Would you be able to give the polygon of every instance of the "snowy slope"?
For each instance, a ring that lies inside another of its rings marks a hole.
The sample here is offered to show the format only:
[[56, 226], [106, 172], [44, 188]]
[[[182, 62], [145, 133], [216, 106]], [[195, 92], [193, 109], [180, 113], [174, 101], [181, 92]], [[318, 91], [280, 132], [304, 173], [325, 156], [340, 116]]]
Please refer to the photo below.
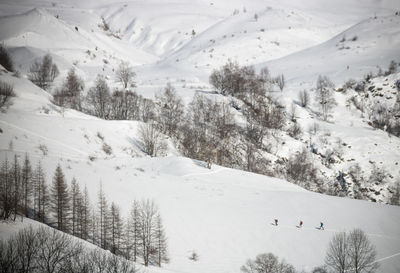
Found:
[[314, 82], [319, 75], [329, 75], [332, 80], [337, 84], [341, 84], [346, 80], [353, 78], [359, 78], [371, 71], [376, 73], [379, 67], [386, 69], [390, 61], [400, 59], [400, 54], [398, 50], [400, 43], [400, 16], [393, 15], [383, 17], [369, 18], [351, 27], [328, 41], [321, 44], [287, 56], [279, 59], [257, 65], [257, 67], [262, 67], [266, 66], [277, 73], [284, 73], [289, 83], [301, 84], [305, 88], [309, 82]]
[[[69, 182], [74, 175], [81, 185], [88, 185], [93, 204], [101, 182], [109, 199], [120, 205], [125, 216], [135, 198], [154, 198], [160, 207], [169, 240], [171, 263], [165, 267], [172, 272], [238, 272], [246, 260], [262, 252], [272, 252], [300, 269], [310, 270], [315, 266], [322, 264], [329, 239], [336, 232], [359, 227], [366, 231], [377, 248], [382, 265], [379, 272], [400, 272], [400, 209], [396, 207], [312, 193], [282, 180], [215, 166], [209, 171], [202, 162], [182, 157], [170, 142], [167, 157], [148, 158], [142, 150], [137, 131], [140, 121], [105, 121], [71, 110], [64, 111], [51, 103], [51, 96], [23, 78], [34, 60], [49, 52], [61, 70], [61, 76], [56, 79], [55, 88], [59, 85], [67, 69], [74, 66], [89, 88], [98, 73], [106, 75], [111, 86], [116, 86], [113, 69], [123, 60], [130, 62], [137, 73], [138, 93], [150, 99], [169, 81], [174, 84], [187, 104], [197, 89], [209, 94], [208, 76], [211, 70], [225, 63], [227, 59], [238, 60], [241, 65], [257, 64], [257, 69], [268, 65], [273, 75], [284, 73], [289, 82], [282, 93], [274, 93], [288, 108], [297, 98], [298, 91], [314, 87], [318, 74], [327, 74], [338, 86], [350, 77], [359, 78], [379, 65], [384, 69], [391, 59], [400, 60], [400, 16], [393, 16], [400, 7], [398, 0], [283, 1], [273, 0], [172, 1], [148, 0], [116, 2], [110, 0], [26, 1], [3, 0], [0, 4], [0, 40], [8, 46], [17, 68], [23, 73], [20, 79], [4, 73], [0, 79], [14, 85], [17, 94], [12, 106], [0, 115], [0, 159], [18, 154], [21, 158], [27, 151], [34, 163], [41, 159], [50, 182], [57, 163], [61, 164]], [[338, 104], [330, 123], [319, 121], [315, 104], [306, 109], [297, 106], [297, 120], [305, 132], [315, 121], [322, 128], [313, 141], [321, 143], [321, 152], [342, 145], [344, 161], [336, 163], [329, 169], [321, 165], [320, 158], [316, 157], [316, 165], [333, 179], [339, 170], [347, 170], [356, 160], [369, 175], [372, 160], [393, 174], [392, 183], [400, 173], [400, 140], [380, 130], [373, 130], [356, 109], [346, 109], [347, 95], [336, 93]], [[310, 136], [306, 133], [299, 142], [285, 137], [275, 156], [286, 158], [307, 142]], [[187, 258], [194, 249], [199, 255], [199, 261], [193, 262]], [[102, 30], [102, 16], [110, 26], [111, 32]], [[315, 230], [320, 220], [326, 224], [326, 231]], [[105, 143], [111, 146], [112, 154], [106, 154], [102, 148]], [[392, 84], [400, 75], [395, 73], [387, 81]], [[384, 201], [388, 192], [384, 191], [376, 200]], [[301, 218], [306, 225], [300, 230], [296, 226]], [[280, 224], [277, 228], [270, 224], [278, 217]], [[228, 99], [217, 95], [208, 95], [217, 100]], [[382, 78], [376, 84], [381, 86], [387, 79]], [[7, 229], [1, 224], [1, 234]]]
[[[66, 111], [63, 116], [59, 108], [49, 102], [50, 96], [26, 80], [14, 78], [3, 74], [0, 79], [11, 83], [15, 86], [17, 97], [13, 99], [14, 104], [4, 113], [0, 113], [1, 143], [1, 158], [11, 158], [15, 154], [22, 156], [28, 152], [34, 164], [41, 159], [47, 173], [47, 181], [51, 181], [52, 173], [59, 162], [69, 182], [74, 175], [81, 185], [87, 185], [93, 203], [101, 182], [109, 200], [118, 203], [126, 215], [134, 199], [153, 198], [160, 207], [168, 237], [171, 262], [165, 267], [173, 272], [239, 272], [240, 267], [246, 260], [261, 252], [272, 252], [292, 263], [299, 269], [309, 270], [323, 262], [325, 251], [330, 238], [336, 232], [359, 227], [366, 231], [377, 248], [379, 257], [382, 261], [381, 272], [397, 272], [400, 267], [398, 256], [400, 209], [396, 207], [316, 194], [284, 181], [250, 173], [214, 166], [210, 171], [200, 162], [173, 155], [174, 151], [170, 151], [170, 156], [150, 159], [141, 152], [135, 134], [138, 122], [129, 121], [123, 122], [101, 120], [73, 111]], [[102, 142], [97, 135], [98, 131], [104, 137], [104, 141], [112, 147], [113, 153], [110, 157], [101, 150]], [[199, 254], [199, 261], [194, 262], [187, 259], [193, 249]], [[319, 220], [326, 224], [326, 231], [317, 230]], [[48, 151], [46, 155], [38, 148], [40, 144], [45, 145]], [[302, 229], [295, 228], [301, 218], [305, 224]], [[272, 225], [273, 218], [279, 218], [279, 227]], [[89, 155], [93, 155], [97, 158], [91, 162]], [[43, 107], [50, 110], [46, 115]]]

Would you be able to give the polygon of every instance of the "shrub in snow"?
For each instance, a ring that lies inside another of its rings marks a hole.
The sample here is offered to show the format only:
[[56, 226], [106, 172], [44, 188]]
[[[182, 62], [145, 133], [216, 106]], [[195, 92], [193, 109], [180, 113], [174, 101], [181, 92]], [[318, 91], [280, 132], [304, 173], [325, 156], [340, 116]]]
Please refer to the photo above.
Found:
[[396, 73], [397, 71], [398, 64], [393, 60], [392, 60], [389, 65], [388, 69], [385, 73], [385, 76], [389, 76], [388, 75]]
[[11, 97], [15, 97], [15, 94], [13, 86], [9, 84], [2, 81], [0, 81], [0, 109], [4, 107], [7, 107], [10, 103], [10, 101]]
[[368, 179], [368, 182], [371, 184], [379, 184], [384, 183], [387, 177], [387, 172], [383, 167], [381, 168], [377, 167], [376, 164], [374, 164], [370, 175]]
[[0, 47], [0, 65], [1, 65], [7, 70], [11, 72], [14, 72], [14, 68], [13, 63], [11, 57], [8, 52], [3, 42], [2, 44], [1, 42]]
[[302, 134], [302, 130], [299, 124], [297, 123], [293, 123], [288, 129], [287, 131], [288, 133], [292, 138], [299, 139], [299, 138]]
[[166, 144], [161, 133], [157, 128], [156, 124], [154, 123], [147, 123], [139, 126], [139, 136], [141, 143], [142, 141], [143, 147], [145, 152], [152, 157], [161, 155], [165, 153], [167, 148]]

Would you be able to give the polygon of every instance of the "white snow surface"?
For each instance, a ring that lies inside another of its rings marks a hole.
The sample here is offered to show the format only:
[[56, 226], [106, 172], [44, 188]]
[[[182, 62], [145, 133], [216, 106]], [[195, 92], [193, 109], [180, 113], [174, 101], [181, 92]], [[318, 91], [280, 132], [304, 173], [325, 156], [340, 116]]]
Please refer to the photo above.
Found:
[[[151, 158], [142, 154], [136, 132], [138, 121], [105, 121], [70, 110], [63, 112], [58, 107], [51, 104], [49, 95], [26, 80], [3, 74], [0, 80], [14, 84], [17, 95], [6, 114], [1, 113], [0, 126], [3, 131], [1, 135], [1, 159], [12, 158], [15, 153], [22, 159], [25, 152], [29, 153], [34, 165], [39, 159], [47, 172], [47, 181], [50, 182], [57, 163], [61, 165], [69, 182], [74, 175], [82, 186], [87, 185], [93, 204], [101, 183], [109, 201], [113, 201], [121, 207], [126, 216], [134, 199], [150, 198], [155, 200], [159, 207], [165, 224], [171, 262], [164, 267], [172, 272], [239, 272], [240, 267], [249, 258], [263, 252], [272, 252], [291, 263], [298, 269], [310, 270], [315, 266], [322, 264], [329, 239], [335, 232], [361, 228], [368, 234], [378, 251], [378, 258], [382, 260], [380, 272], [399, 272], [400, 207], [329, 196], [309, 192], [297, 186], [282, 180], [217, 166], [207, 169], [202, 162], [179, 156], [172, 149], [167, 157]], [[104, 142], [112, 147], [113, 153], [110, 157], [101, 150], [102, 141], [97, 135], [99, 131], [104, 138]], [[199, 255], [199, 261], [193, 262], [187, 258], [194, 249]], [[46, 145], [48, 152], [44, 156], [38, 145]], [[321, 220], [327, 228], [323, 231], [317, 229]], [[305, 225], [300, 229], [296, 227], [301, 219]], [[275, 218], [279, 219], [278, 227], [272, 224]], [[1, 225], [2, 234], [9, 232]], [[93, 162], [89, 156], [97, 157]], [[47, 115], [43, 107], [49, 110]]]
[[[323, 264], [325, 252], [330, 238], [336, 232], [362, 228], [376, 246], [381, 266], [378, 273], [400, 273], [400, 211], [398, 207], [313, 193], [282, 180], [217, 166], [207, 169], [202, 162], [182, 157], [170, 142], [166, 157], [149, 158], [142, 150], [137, 134], [139, 121], [106, 121], [68, 109], [64, 111], [51, 103], [51, 95], [30, 83], [25, 75], [33, 61], [47, 53], [52, 55], [61, 72], [55, 83], [55, 87], [61, 83], [68, 69], [74, 66], [89, 88], [98, 73], [106, 75], [111, 86], [117, 86], [113, 70], [122, 60], [131, 62], [137, 75], [137, 93], [150, 98], [170, 81], [187, 104], [196, 91], [209, 92], [208, 74], [231, 58], [244, 65], [268, 66], [273, 75], [284, 73], [289, 83], [284, 92], [275, 94], [286, 106], [297, 100], [297, 91], [314, 86], [318, 74], [327, 74], [338, 86], [350, 77], [359, 78], [379, 65], [385, 69], [391, 59], [400, 60], [400, 16], [393, 15], [400, 7], [398, 0], [359, 0], [345, 1], [311, 0], [301, 1], [253, 0], [190, 1], [178, 0], [143, 0], [116, 2], [110, 0], [52, 1], [2, 0], [0, 4], [0, 41], [5, 42], [22, 77], [18, 78], [3, 72], [0, 79], [13, 85], [17, 95], [9, 109], [0, 114], [0, 160], [18, 155], [22, 158], [27, 152], [34, 163], [43, 162], [49, 183], [57, 164], [61, 164], [69, 182], [74, 175], [82, 186], [87, 185], [93, 204], [101, 182], [109, 200], [118, 203], [126, 216], [134, 199], [151, 198], [159, 205], [168, 237], [170, 262], [161, 272], [238, 272], [246, 260], [264, 252], [272, 252], [301, 270], [310, 270], [315, 266]], [[330, 123], [322, 122], [316, 117], [314, 104], [308, 110], [298, 107], [297, 118], [305, 131], [310, 124], [318, 122], [324, 131], [332, 132], [331, 142], [338, 137], [347, 144], [343, 153], [344, 161], [326, 172], [334, 174], [357, 161], [368, 174], [371, 160], [385, 168], [395, 177], [399, 175], [400, 140], [380, 130], [373, 130], [355, 109], [345, 109], [346, 94], [335, 94], [338, 104]], [[304, 143], [285, 138], [286, 145], [276, 154], [286, 157]], [[0, 228], [1, 237], [17, 229], [2, 222]], [[377, 79], [378, 85], [388, 81], [392, 84], [399, 77], [399, 73], [387, 78]], [[112, 147], [112, 155], [105, 154], [102, 149], [103, 141]], [[200, 256], [196, 263], [187, 258], [194, 249]], [[112, 30], [106, 33], [100, 26], [103, 17]], [[320, 220], [325, 223], [325, 231], [317, 230]], [[305, 223], [302, 229], [296, 227], [301, 219]], [[271, 225], [275, 218], [279, 219], [279, 226]], [[226, 99], [218, 95], [212, 95], [216, 99]], [[43, 155], [43, 147], [47, 147], [48, 153]], [[356, 35], [357, 41], [350, 41]]]

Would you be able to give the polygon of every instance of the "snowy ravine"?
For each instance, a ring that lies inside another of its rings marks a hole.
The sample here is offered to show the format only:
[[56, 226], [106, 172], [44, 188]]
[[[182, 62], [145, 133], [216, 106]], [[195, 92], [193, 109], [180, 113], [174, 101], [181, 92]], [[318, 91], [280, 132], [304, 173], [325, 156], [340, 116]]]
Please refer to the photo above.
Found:
[[[368, 125], [368, 121], [355, 107], [346, 107], [346, 101], [352, 93], [334, 93], [338, 103], [329, 122], [323, 121], [316, 116], [317, 107], [313, 101], [307, 109], [297, 106], [296, 118], [304, 131], [316, 122], [326, 143], [323, 149], [333, 149], [337, 143], [343, 144], [343, 160], [326, 169], [316, 156], [316, 165], [331, 179], [357, 161], [368, 176], [374, 161], [392, 176], [375, 197], [378, 203], [329, 196], [310, 192], [284, 180], [214, 165], [208, 170], [204, 163], [182, 156], [171, 140], [165, 136], [168, 147], [167, 156], [151, 158], [144, 153], [138, 135], [139, 121], [107, 121], [69, 109], [62, 109], [52, 103], [52, 94], [61, 84], [68, 70], [73, 66], [85, 82], [86, 90], [92, 86], [97, 74], [104, 74], [111, 87], [117, 87], [114, 70], [122, 60], [129, 62], [137, 74], [135, 92], [151, 100], [170, 81], [185, 103], [189, 103], [195, 93], [213, 93], [207, 79], [212, 70], [221, 66], [230, 58], [242, 65], [254, 65], [258, 70], [267, 65], [274, 76], [283, 73], [288, 81], [284, 91], [272, 94], [288, 108], [297, 101], [299, 91], [313, 88], [319, 74], [325, 74], [333, 80], [337, 88], [350, 78], [360, 79], [368, 72], [376, 72], [379, 65], [384, 70], [392, 59], [400, 62], [400, 16], [394, 14], [400, 10], [399, 0], [342, 0], [338, 1], [318, 0], [295, 1], [261, 0], [183, 1], [143, 0], [116, 2], [110, 0], [64, 1], [3, 0], [0, 4], [0, 41], [5, 43], [21, 76], [15, 77], [0, 66], [0, 80], [13, 86], [16, 94], [11, 106], [0, 113], [0, 162], [18, 155], [21, 161], [27, 152], [34, 166], [41, 160], [50, 184], [56, 165], [60, 164], [69, 183], [74, 176], [82, 187], [87, 186], [92, 204], [96, 204], [101, 183], [108, 199], [120, 206], [124, 217], [128, 214], [134, 199], [152, 198], [159, 206], [168, 239], [170, 262], [161, 269], [152, 267], [144, 272], [215, 273], [240, 272], [240, 267], [249, 259], [261, 253], [271, 252], [295, 266], [297, 270], [309, 271], [323, 263], [329, 241], [334, 233], [359, 228], [363, 229], [377, 249], [380, 273], [400, 273], [400, 207], [385, 205], [388, 195], [387, 187], [400, 177], [400, 139]], [[26, 76], [33, 61], [49, 52], [61, 71], [52, 88], [46, 92], [29, 82]], [[301, 140], [284, 137], [285, 143], [274, 156], [286, 158], [306, 145], [308, 137], [306, 132]], [[390, 103], [394, 100], [394, 83], [400, 76], [400, 72], [374, 79], [373, 84], [391, 96]], [[0, 238], [5, 239], [26, 225], [40, 225], [28, 219], [22, 224], [0, 222]], [[110, 31], [103, 31], [101, 17], [110, 25]], [[200, 256], [197, 262], [188, 258], [194, 250]], [[111, 154], [104, 153], [103, 144], [111, 146]], [[227, 100], [221, 95], [211, 94], [212, 99]], [[317, 229], [321, 220], [325, 225], [325, 231]], [[301, 219], [304, 223], [303, 228], [296, 228]], [[279, 226], [273, 225], [273, 219], [279, 219]]]

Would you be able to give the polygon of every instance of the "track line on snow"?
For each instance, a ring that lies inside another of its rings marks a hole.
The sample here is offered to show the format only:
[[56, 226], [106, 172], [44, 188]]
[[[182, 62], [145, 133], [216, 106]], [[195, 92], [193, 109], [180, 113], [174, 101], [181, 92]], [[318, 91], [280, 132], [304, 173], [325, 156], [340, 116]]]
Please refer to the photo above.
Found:
[[[303, 230], [308, 230], [322, 232], [326, 231], [331, 232], [341, 232], [344, 230], [326, 229], [320, 230], [315, 227], [315, 228], [304, 227], [304, 226], [300, 228], [295, 226], [283, 225], [277, 225], [279, 226], [274, 226], [278, 228], [281, 227], [293, 229]], [[379, 237], [383, 238], [390, 239], [400, 240], [400, 238], [396, 237], [389, 236], [381, 234], [369, 233], [365, 233], [366, 235], [374, 237]]]
[[380, 259], [376, 260], [376, 262], [378, 262], [390, 259], [397, 256], [400, 256], [400, 252], [386, 257], [384, 257]]
[[19, 130], [35, 136], [43, 139], [49, 141], [53, 142], [59, 145], [69, 149], [78, 153], [85, 156], [89, 156], [89, 154], [85, 153], [80, 150], [70, 146], [58, 141], [44, 136], [26, 129], [20, 127], [10, 123], [0, 120], [0, 122], [4, 124]]
[[218, 173], [222, 171], [226, 170], [226, 168], [220, 168], [220, 169], [213, 171], [201, 173], [193, 173], [182, 175], [181, 177], [199, 176], [200, 175], [208, 175]]

